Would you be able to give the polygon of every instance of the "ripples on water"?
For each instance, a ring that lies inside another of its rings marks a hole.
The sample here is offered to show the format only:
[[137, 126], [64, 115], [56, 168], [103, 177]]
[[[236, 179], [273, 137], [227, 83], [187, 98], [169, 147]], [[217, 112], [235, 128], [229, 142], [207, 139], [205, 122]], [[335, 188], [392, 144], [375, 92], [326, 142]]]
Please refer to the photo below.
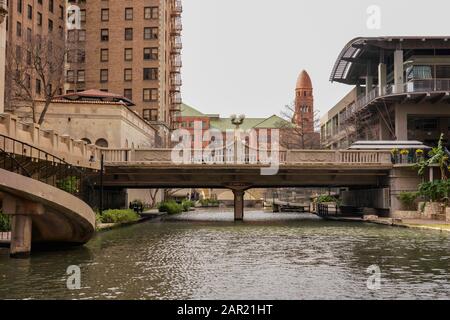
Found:
[[[34, 253], [30, 260], [10, 260], [5, 249], [0, 249], [0, 298], [137, 299], [358, 299], [450, 298], [450, 237], [441, 233], [392, 228], [368, 224], [325, 222], [309, 214], [246, 212], [246, 222], [234, 224], [232, 212], [183, 214], [161, 222], [151, 222], [100, 234], [84, 247], [67, 251]], [[79, 265], [82, 272], [82, 289], [78, 291], [66, 290], [66, 268], [70, 265]], [[374, 264], [380, 265], [382, 272], [382, 288], [378, 291], [369, 291], [366, 286], [367, 277], [366, 268]]]

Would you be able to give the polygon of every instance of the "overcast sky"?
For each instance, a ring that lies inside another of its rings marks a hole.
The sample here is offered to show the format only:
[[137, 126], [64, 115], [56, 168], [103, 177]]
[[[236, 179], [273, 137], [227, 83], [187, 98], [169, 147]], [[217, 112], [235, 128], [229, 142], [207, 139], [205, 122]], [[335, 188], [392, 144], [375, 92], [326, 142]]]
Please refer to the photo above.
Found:
[[[275, 114], [279, 115], [284, 106], [293, 100], [296, 80], [300, 71], [304, 69], [308, 71], [312, 79], [315, 91], [315, 105], [322, 115], [338, 102], [351, 88], [347, 86], [329, 82], [330, 73], [338, 54], [351, 39], [360, 36], [409, 35], [450, 35], [450, 0], [377, 0], [373, 1], [361, 0], [314, 0], [310, 1], [294, 0], [183, 0], [183, 86], [182, 90], [184, 102], [193, 106], [206, 113], [219, 113], [223, 116], [243, 113], [250, 117], [263, 117]], [[367, 28], [368, 15], [366, 11], [372, 5], [377, 5], [381, 10], [381, 29], [376, 30]]]

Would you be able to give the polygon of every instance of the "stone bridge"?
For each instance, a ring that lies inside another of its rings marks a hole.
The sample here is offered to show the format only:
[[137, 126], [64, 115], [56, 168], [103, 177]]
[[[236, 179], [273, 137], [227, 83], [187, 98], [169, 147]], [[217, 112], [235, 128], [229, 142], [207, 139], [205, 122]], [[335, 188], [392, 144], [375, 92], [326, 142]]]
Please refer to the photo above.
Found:
[[3, 213], [11, 216], [12, 223], [10, 245], [10, 255], [14, 257], [28, 256], [31, 250], [31, 245], [39, 244], [78, 245], [86, 243], [93, 235], [95, 230], [95, 214], [92, 208], [80, 198], [83, 177], [100, 170], [100, 149], [92, 145], [88, 145], [83, 141], [78, 141], [66, 136], [61, 136], [52, 131], [42, 130], [39, 125], [20, 122], [15, 116], [7, 114], [0, 114], [0, 201]]
[[253, 158], [249, 152], [239, 157], [231, 150], [212, 155], [193, 150], [181, 151], [177, 157], [184, 159], [181, 163], [174, 162], [174, 154], [172, 149], [119, 149], [102, 151], [106, 167], [103, 182], [104, 186], [110, 188], [227, 188], [232, 190], [235, 196], [235, 218], [240, 221], [243, 217], [243, 198], [246, 190], [254, 188], [299, 187], [382, 187], [389, 186], [389, 175], [393, 167], [390, 153], [383, 151], [362, 151], [286, 150], [280, 151], [271, 158], [276, 160], [276, 170], [270, 174], [269, 168], [275, 165], [269, 160], [260, 160], [259, 153], [253, 153]]

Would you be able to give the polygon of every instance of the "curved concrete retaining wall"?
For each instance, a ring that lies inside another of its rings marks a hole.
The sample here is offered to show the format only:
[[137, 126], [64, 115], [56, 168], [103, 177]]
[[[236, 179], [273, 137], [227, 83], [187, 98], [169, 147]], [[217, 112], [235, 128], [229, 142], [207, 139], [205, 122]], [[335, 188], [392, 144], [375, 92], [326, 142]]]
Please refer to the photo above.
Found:
[[[0, 200], [2, 198], [4, 213], [11, 215], [31, 216], [32, 224], [32, 242], [84, 244], [91, 239], [95, 231], [95, 213], [86, 203], [74, 196], [61, 190], [33, 179], [0, 169]], [[18, 205], [21, 203], [34, 203], [42, 207], [42, 212], [37, 213], [33, 212], [26, 212], [27, 205]], [[14, 229], [12, 237], [14, 239]], [[13, 206], [9, 205], [14, 202]]]

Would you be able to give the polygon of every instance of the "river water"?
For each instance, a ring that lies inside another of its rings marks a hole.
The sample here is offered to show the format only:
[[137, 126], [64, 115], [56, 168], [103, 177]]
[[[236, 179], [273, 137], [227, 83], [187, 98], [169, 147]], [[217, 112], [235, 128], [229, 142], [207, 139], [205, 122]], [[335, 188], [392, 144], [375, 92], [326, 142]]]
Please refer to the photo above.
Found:
[[[54, 252], [35, 252], [29, 260], [9, 260], [7, 249], [0, 249], [0, 298], [43, 299], [306, 299], [404, 299], [410, 298], [431, 299], [450, 299], [450, 235], [430, 231], [421, 231], [357, 223], [343, 223], [323, 221], [310, 214], [246, 212], [246, 222], [234, 224], [232, 212], [200, 212], [184, 214], [168, 220], [148, 222], [99, 234], [84, 247]], [[80, 266], [81, 274], [81, 290], [68, 290], [66, 270], [72, 265]], [[375, 264], [381, 269], [381, 284], [378, 290], [368, 290], [367, 281], [370, 275], [366, 268]]]

